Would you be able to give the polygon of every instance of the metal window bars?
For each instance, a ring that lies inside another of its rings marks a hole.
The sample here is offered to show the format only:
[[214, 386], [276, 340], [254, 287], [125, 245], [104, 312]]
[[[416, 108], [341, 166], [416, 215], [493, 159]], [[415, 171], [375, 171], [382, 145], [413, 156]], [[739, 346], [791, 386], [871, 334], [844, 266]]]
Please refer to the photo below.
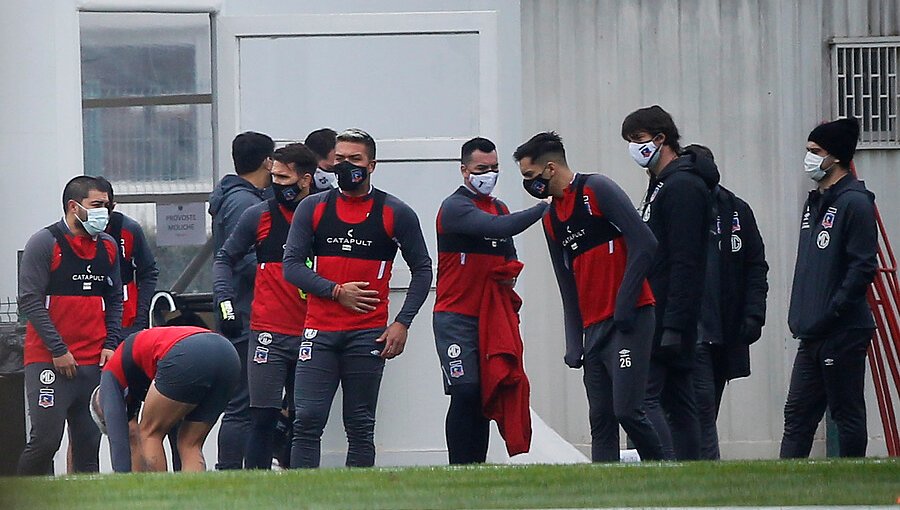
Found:
[[837, 118], [855, 117], [859, 120], [861, 129], [858, 149], [879, 149], [900, 148], [900, 123], [897, 118], [900, 107], [900, 87], [898, 81], [898, 68], [900, 64], [900, 37], [867, 37], [863, 38], [842, 38], [832, 40], [833, 112]]
[[19, 318], [17, 304], [17, 300], [7, 297], [0, 298], [0, 324], [19, 323]]

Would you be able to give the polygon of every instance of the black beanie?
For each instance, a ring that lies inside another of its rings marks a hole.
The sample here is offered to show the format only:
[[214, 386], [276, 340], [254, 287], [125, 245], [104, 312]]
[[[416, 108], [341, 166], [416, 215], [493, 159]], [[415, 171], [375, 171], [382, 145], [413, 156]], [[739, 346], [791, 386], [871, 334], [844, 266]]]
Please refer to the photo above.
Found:
[[854, 118], [843, 118], [835, 121], [824, 123], [813, 129], [809, 135], [808, 140], [816, 143], [840, 161], [841, 166], [848, 168], [855, 152], [860, 132], [859, 122]]

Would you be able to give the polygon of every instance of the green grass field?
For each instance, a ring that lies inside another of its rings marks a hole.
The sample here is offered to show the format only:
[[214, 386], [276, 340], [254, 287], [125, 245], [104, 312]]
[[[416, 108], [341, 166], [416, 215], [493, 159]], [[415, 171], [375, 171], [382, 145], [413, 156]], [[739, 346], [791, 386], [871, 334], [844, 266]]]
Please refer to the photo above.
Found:
[[212, 472], [193, 474], [84, 475], [58, 478], [0, 479], [0, 509], [46, 510], [59, 508], [81, 509], [183, 508], [187, 509], [266, 508], [277, 509], [326, 508], [359, 509], [564, 508], [624, 506], [745, 506], [830, 505], [894, 505], [900, 503], [900, 460], [870, 459], [866, 460], [770, 461], [741, 462], [548, 466], [498, 466], [413, 468], [339, 469], [275, 472]]

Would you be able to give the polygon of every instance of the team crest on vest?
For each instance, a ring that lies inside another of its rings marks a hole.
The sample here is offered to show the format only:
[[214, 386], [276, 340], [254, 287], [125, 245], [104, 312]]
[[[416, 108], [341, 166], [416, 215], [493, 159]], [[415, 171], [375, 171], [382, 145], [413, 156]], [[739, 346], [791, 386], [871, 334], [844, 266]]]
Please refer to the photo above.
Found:
[[41, 384], [46, 385], [51, 385], [55, 382], [56, 378], [55, 371], [48, 369], [41, 371], [39, 378]]
[[833, 227], [834, 222], [837, 211], [836, 207], [829, 207], [825, 215], [824, 216], [821, 224], [823, 228], [828, 229]]
[[38, 406], [44, 408], [49, 408], [54, 406], [55, 404], [54, 390], [52, 389], [43, 388], [39, 390]]
[[736, 234], [731, 235], [731, 252], [736, 253], [740, 251], [742, 247], [742, 239]]
[[272, 335], [270, 333], [266, 332], [261, 332], [258, 336], [258, 343], [264, 346], [270, 345], [272, 343], [273, 339]]
[[298, 360], [303, 362], [310, 360], [312, 356], [312, 350], [313, 342], [301, 342], [298, 354]]
[[317, 329], [306, 328], [304, 331], [304, 337], [307, 339], [312, 339], [316, 337], [318, 333]]
[[827, 248], [830, 242], [830, 235], [828, 231], [824, 230], [818, 234], [817, 239], [817, 245], [819, 249], [823, 249]]
[[268, 362], [269, 349], [265, 347], [261, 346], [257, 346], [254, 354], [253, 361], [258, 364], [264, 364]]

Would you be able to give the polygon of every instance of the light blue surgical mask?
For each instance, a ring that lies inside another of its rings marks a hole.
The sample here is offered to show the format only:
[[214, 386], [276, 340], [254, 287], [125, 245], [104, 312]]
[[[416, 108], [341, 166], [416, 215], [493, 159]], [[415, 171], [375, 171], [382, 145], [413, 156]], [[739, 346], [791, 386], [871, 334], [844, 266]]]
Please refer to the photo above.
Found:
[[817, 182], [821, 181], [827, 173], [834, 165], [834, 163], [827, 168], [822, 168], [821, 166], [824, 162], [826, 158], [808, 151], [807, 152], [804, 161], [804, 169], [807, 176]]
[[109, 212], [106, 207], [86, 208], [79, 203], [75, 202], [79, 207], [87, 212], [87, 219], [83, 220], [79, 217], [77, 218], [88, 234], [92, 236], [95, 236], [104, 231], [108, 223], [109, 216]]

